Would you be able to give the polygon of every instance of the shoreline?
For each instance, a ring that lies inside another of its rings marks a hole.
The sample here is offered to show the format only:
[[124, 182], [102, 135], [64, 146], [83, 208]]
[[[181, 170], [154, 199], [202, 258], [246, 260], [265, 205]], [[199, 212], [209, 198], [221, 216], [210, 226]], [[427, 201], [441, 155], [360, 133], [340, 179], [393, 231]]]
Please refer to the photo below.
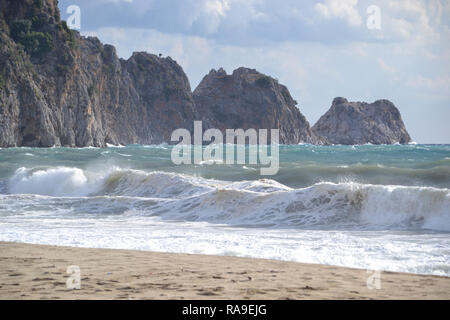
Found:
[[[46, 147], [36, 146], [38, 147], [22, 146], [0, 146], [0, 150], [17, 149], [35, 149], [39, 150], [52, 149], [71, 149], [75, 150], [80, 149], [100, 149], [117, 148], [140, 147], [172, 147], [177, 145], [175, 144], [171, 145], [171, 142], [164, 142], [157, 144], [131, 144], [121, 145], [123, 144], [115, 145], [110, 144], [103, 146], [69, 146], [57, 145]], [[353, 147], [376, 146], [446, 146], [450, 145], [450, 143], [424, 143], [410, 142], [401, 144], [400, 143], [382, 144], [374, 144], [370, 143], [360, 144], [323, 144], [303, 143], [281, 144], [277, 144], [280, 146], [303, 146], [326, 147]], [[203, 144], [202, 147], [208, 146], [208, 144]], [[227, 143], [223, 144], [221, 145], [227, 145]]]
[[[41, 245], [10, 242], [0, 242], [0, 299], [123, 299], [175, 299], [179, 300], [230, 299], [270, 300], [289, 299], [450, 299], [450, 277], [391, 272], [381, 272], [377, 289], [377, 277], [365, 270], [334, 266], [227, 256], [218, 256], [111, 249], [98, 249]], [[80, 268], [80, 290], [68, 289], [66, 282], [70, 276], [66, 268], [76, 265]]]

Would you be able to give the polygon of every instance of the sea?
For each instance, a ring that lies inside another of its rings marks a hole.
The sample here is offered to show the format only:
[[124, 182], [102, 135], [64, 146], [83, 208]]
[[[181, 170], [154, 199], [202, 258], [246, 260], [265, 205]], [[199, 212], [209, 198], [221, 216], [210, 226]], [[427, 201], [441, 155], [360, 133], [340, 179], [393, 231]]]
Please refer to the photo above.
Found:
[[279, 172], [272, 176], [261, 176], [260, 165], [212, 163], [175, 165], [171, 160], [172, 145], [136, 145], [101, 148], [0, 148], [0, 241], [96, 248], [108, 248], [260, 258], [359, 268], [364, 269], [450, 276], [450, 145], [384, 145], [318, 146], [304, 145], [279, 145]]

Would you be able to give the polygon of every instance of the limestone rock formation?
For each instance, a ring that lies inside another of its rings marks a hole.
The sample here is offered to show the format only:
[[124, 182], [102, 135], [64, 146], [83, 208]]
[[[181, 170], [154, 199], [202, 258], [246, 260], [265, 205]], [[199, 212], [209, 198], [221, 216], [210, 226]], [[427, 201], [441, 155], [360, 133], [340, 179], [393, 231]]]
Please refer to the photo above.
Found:
[[260, 129], [280, 129], [279, 143], [288, 144], [309, 143], [317, 143], [321, 142], [312, 132], [309, 124], [296, 106], [296, 102], [291, 96], [287, 88], [276, 80], [255, 70], [241, 67], [237, 69], [229, 76], [222, 68], [218, 70], [211, 70], [209, 74], [205, 76], [194, 92], [194, 98], [197, 109], [203, 120], [206, 128], [217, 128], [221, 130], [241, 128], [245, 130], [249, 128]]
[[392, 102], [385, 100], [378, 100], [370, 104], [363, 102], [349, 102], [347, 99], [339, 97], [334, 99], [331, 107], [326, 114], [321, 117], [312, 129], [315, 134], [323, 138], [327, 144], [340, 144], [344, 145], [365, 144], [369, 143], [374, 144], [393, 144], [397, 143], [404, 144], [411, 142], [411, 139], [406, 129], [399, 111]]

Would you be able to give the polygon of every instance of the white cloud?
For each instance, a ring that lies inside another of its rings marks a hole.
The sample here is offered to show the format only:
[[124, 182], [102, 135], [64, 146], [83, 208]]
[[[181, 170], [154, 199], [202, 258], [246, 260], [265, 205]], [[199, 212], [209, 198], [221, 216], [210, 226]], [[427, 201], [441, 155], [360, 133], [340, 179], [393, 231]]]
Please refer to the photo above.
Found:
[[393, 67], [387, 64], [382, 58], [378, 58], [377, 61], [380, 68], [386, 72], [391, 73], [395, 73], [396, 71], [397, 70]]
[[185, 7], [185, 13], [181, 12], [180, 15], [181, 19], [187, 19], [189, 28], [200, 28], [205, 34], [209, 35], [217, 33], [217, 32], [227, 15], [230, 9], [230, 4], [228, 0], [197, 0], [195, 1], [190, 1], [183, 4]]
[[426, 77], [421, 75], [417, 75], [407, 81], [407, 85], [414, 88], [419, 89], [424, 89], [441, 90], [445, 90], [450, 91], [450, 76], [438, 76], [433, 78], [431, 77]]
[[411, 38], [414, 33], [414, 26], [409, 22], [403, 19], [392, 18], [390, 21], [390, 31], [396, 36], [402, 39], [407, 40]]
[[[390, 1], [389, 4], [390, 14], [392, 25], [392, 31], [409, 40], [424, 41], [424, 42], [435, 41], [439, 41], [440, 36], [439, 34], [432, 25], [432, 20], [438, 23], [439, 25], [442, 13], [442, 4], [438, 1], [406, 0], [399, 1]], [[430, 20], [430, 14], [434, 18]]]
[[334, 19], [338, 18], [343, 19], [351, 26], [361, 26], [362, 22], [362, 18], [361, 17], [356, 9], [356, 6], [359, 0], [326, 0], [325, 3], [317, 3], [315, 6], [316, 11], [323, 17], [326, 19]]
[[230, 8], [230, 6], [227, 0], [207, 0], [204, 5], [204, 9], [208, 14], [212, 14], [220, 16], [226, 16], [227, 12]]

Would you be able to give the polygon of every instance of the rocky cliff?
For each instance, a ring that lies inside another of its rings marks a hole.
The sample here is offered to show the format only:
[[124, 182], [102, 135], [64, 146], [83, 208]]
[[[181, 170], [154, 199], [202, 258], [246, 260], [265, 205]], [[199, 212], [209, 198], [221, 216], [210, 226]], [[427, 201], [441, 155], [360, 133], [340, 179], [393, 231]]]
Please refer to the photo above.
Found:
[[171, 132], [177, 128], [192, 128], [196, 112], [188, 79], [180, 66], [170, 58], [162, 58], [145, 53], [135, 53], [128, 60], [118, 59], [114, 47], [102, 44], [97, 38], [85, 38], [70, 29], [60, 19], [56, 0], [0, 0], [0, 146], [32, 146], [36, 147], [63, 146], [95, 146], [102, 147], [107, 144], [158, 143], [169, 140]]
[[327, 144], [338, 144], [347, 145], [372, 143], [373, 144], [393, 144], [397, 143], [404, 144], [411, 142], [411, 139], [402, 120], [399, 110], [395, 107], [393, 103], [387, 100], [378, 100], [370, 104], [362, 102], [350, 102], [343, 98], [335, 98], [332, 103], [331, 107], [326, 114], [321, 117], [312, 129], [315, 134], [322, 137]]
[[0, 147], [22, 146], [41, 147], [59, 146], [80, 147], [92, 146], [103, 147], [109, 144], [155, 144], [169, 141], [172, 131], [179, 128], [186, 128], [192, 131], [194, 120], [203, 120], [205, 129], [212, 127], [222, 129], [280, 129], [280, 143], [295, 144], [303, 142], [316, 144], [389, 143], [410, 141], [398, 111], [389, 101], [381, 100], [370, 105], [362, 103], [349, 103], [344, 99], [336, 99], [331, 109], [312, 129], [297, 107], [287, 88], [274, 79], [252, 69], [240, 68], [228, 76], [223, 69], [211, 70], [192, 94], [188, 78], [180, 66], [169, 57], [165, 58], [142, 52], [135, 53], [127, 60], [119, 59], [113, 46], [102, 44], [97, 38], [80, 36], [78, 32], [69, 29], [65, 22], [61, 20], [56, 0], [0, 0]]
[[309, 124], [296, 106], [297, 102], [292, 98], [287, 88], [276, 80], [252, 69], [238, 68], [229, 76], [223, 69], [211, 70], [209, 74], [205, 76], [194, 92], [194, 100], [198, 111], [202, 116], [204, 123], [208, 128], [217, 128], [223, 131], [228, 128], [279, 129], [280, 133], [279, 142], [287, 144], [310, 143], [318, 143], [322, 141], [313, 134]]

